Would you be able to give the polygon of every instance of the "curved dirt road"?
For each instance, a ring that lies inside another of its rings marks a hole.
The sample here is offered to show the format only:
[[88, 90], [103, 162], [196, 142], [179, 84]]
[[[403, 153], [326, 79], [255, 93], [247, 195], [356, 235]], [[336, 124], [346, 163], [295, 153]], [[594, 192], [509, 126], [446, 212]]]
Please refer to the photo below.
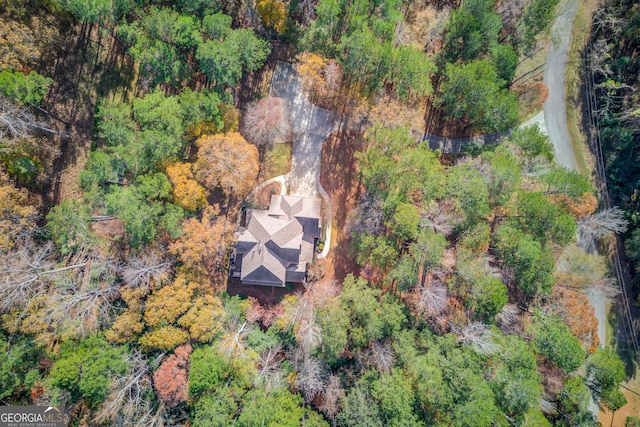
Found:
[[557, 163], [571, 170], [577, 170], [576, 162], [566, 121], [566, 69], [573, 26], [574, 21], [578, 10], [579, 0], [569, 0], [566, 4], [561, 5], [551, 30], [551, 44], [548, 51], [544, 71], [544, 82], [548, 89], [549, 95], [543, 106], [544, 119], [548, 134], [554, 147], [555, 159]]

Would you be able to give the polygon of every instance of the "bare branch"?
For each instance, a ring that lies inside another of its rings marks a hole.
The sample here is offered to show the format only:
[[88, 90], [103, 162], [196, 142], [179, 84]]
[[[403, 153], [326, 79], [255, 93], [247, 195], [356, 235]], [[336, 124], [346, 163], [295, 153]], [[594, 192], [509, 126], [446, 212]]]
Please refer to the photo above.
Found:
[[[153, 394], [150, 367], [140, 350], [136, 349], [126, 358], [129, 368], [125, 374], [112, 379], [110, 386], [110, 394], [101, 405], [95, 415], [94, 421], [99, 424], [107, 424], [119, 426], [161, 427], [165, 425], [164, 421], [165, 415], [164, 405], [156, 403], [152, 399]], [[161, 354], [150, 364], [157, 366], [165, 354]]]
[[446, 203], [431, 203], [426, 209], [421, 219], [421, 226], [426, 227], [432, 227], [436, 233], [442, 234], [446, 236], [451, 235], [456, 225], [462, 221], [462, 218], [458, 212]]
[[395, 361], [395, 356], [393, 351], [388, 342], [373, 341], [369, 347], [364, 353], [364, 361], [366, 365], [375, 367], [378, 371], [383, 372], [390, 373]]
[[275, 97], [268, 97], [249, 105], [244, 116], [243, 129], [249, 140], [259, 147], [266, 146], [276, 143], [284, 143], [291, 139], [291, 126], [289, 120], [289, 114], [284, 99]]
[[45, 126], [45, 124], [37, 120], [30, 112], [26, 106], [19, 106], [14, 104], [4, 97], [0, 97], [0, 141], [4, 141], [7, 138], [15, 139], [18, 138], [31, 138], [33, 135], [33, 130], [36, 130], [65, 137], [69, 134], [57, 132]]
[[19, 107], [10, 102], [7, 98], [0, 97], [0, 141], [3, 141], [6, 137], [14, 139], [19, 138], [30, 138], [32, 136], [32, 126], [29, 124], [36, 123], [35, 119], [26, 107]]
[[284, 385], [284, 373], [280, 366], [283, 359], [282, 348], [279, 344], [278, 346], [269, 348], [265, 350], [261, 353], [257, 366], [258, 370], [258, 374], [254, 382], [256, 386], [263, 387], [268, 391], [271, 391]]
[[597, 9], [594, 13], [593, 22], [593, 32], [598, 33], [605, 30], [612, 30], [616, 33], [626, 26], [627, 20], [619, 16], [620, 14], [613, 8], [606, 8], [602, 7]]
[[296, 366], [296, 388], [301, 391], [307, 402], [310, 402], [324, 390], [326, 383], [324, 379], [325, 375], [325, 371], [322, 366], [320, 359], [306, 355], [303, 351], [297, 351], [293, 356], [294, 362]]
[[628, 226], [628, 222], [624, 217], [624, 213], [619, 207], [613, 207], [585, 217], [578, 221], [579, 232], [584, 236], [590, 236], [596, 239], [599, 239], [611, 234], [620, 234], [625, 232]]
[[313, 310], [309, 310], [310, 313], [302, 318], [300, 325], [297, 329], [295, 334], [296, 340], [304, 351], [309, 354], [319, 346], [322, 342], [322, 329], [315, 321]]
[[155, 251], [150, 250], [139, 255], [129, 257], [124, 265], [119, 268], [119, 273], [124, 283], [133, 288], [148, 288], [152, 282], [157, 286], [163, 284], [169, 279], [173, 262], [164, 260], [160, 254]]
[[496, 314], [496, 322], [505, 333], [509, 333], [513, 331], [514, 327], [518, 324], [521, 311], [516, 304], [508, 304], [503, 307], [500, 313]]
[[471, 322], [461, 329], [454, 327], [454, 331], [458, 334], [459, 340], [463, 344], [468, 345], [476, 352], [483, 355], [490, 355], [499, 350], [499, 345], [495, 343], [494, 334], [488, 326], [478, 322]]
[[220, 351], [228, 359], [245, 356], [246, 345], [245, 344], [245, 339], [253, 329], [253, 326], [248, 324], [245, 320], [240, 326], [238, 319], [231, 319], [225, 327], [226, 332], [219, 344]]
[[317, 0], [301, 0], [298, 6], [302, 12], [302, 16], [304, 24], [308, 24], [315, 19], [316, 14], [315, 13], [315, 7], [317, 3]]
[[438, 316], [445, 312], [448, 307], [448, 298], [446, 286], [445, 286], [437, 279], [428, 284], [422, 284], [418, 286], [419, 297], [417, 305], [418, 311], [428, 317]]
[[51, 257], [53, 253], [51, 243], [40, 247], [32, 241], [28, 240], [19, 245], [19, 249], [4, 256], [0, 257], [0, 312], [8, 312], [13, 306], [23, 307], [27, 305], [31, 298], [38, 294], [46, 291], [45, 287], [50, 277], [44, 277], [63, 270], [57, 269]]
[[589, 52], [588, 59], [589, 67], [593, 73], [598, 73], [606, 77], [611, 76], [612, 72], [607, 62], [610, 57], [610, 46], [605, 39], [599, 39], [594, 43], [592, 44]]
[[327, 415], [330, 419], [334, 419], [340, 408], [340, 400], [346, 394], [341, 384], [339, 377], [335, 375], [330, 375], [327, 382], [327, 385], [322, 393], [322, 404], [317, 408]]
[[362, 200], [357, 208], [353, 212], [349, 219], [349, 223], [348, 227], [351, 232], [368, 232], [377, 235], [381, 233], [384, 227], [382, 204], [381, 198], [367, 193]]

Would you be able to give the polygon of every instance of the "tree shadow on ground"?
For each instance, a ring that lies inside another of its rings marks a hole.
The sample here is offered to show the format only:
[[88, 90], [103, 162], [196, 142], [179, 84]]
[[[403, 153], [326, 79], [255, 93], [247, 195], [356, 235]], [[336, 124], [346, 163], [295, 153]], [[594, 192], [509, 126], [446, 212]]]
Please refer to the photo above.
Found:
[[347, 131], [333, 134], [324, 142], [322, 152], [321, 175], [321, 184], [331, 198], [333, 210], [332, 244], [329, 253], [327, 277], [340, 281], [350, 273], [357, 274], [360, 269], [354, 260], [351, 248], [351, 238], [347, 226], [349, 215], [356, 207], [364, 191], [360, 181], [359, 172], [354, 154], [362, 147], [361, 133]]
[[631, 346], [623, 325], [624, 320], [620, 316], [618, 305], [614, 303], [609, 311], [608, 317], [608, 321], [612, 328], [615, 342], [615, 348], [618, 355], [625, 364], [625, 374], [627, 380], [634, 378], [637, 374], [640, 361], [640, 355]]
[[52, 77], [54, 81], [44, 102], [44, 108], [62, 120], [51, 120], [51, 128], [59, 132], [67, 132], [70, 137], [57, 140], [60, 154], [53, 163], [47, 184], [42, 190], [43, 204], [45, 208], [55, 205], [62, 199], [75, 196], [79, 189], [79, 173], [89, 152], [94, 134], [94, 115], [98, 96], [114, 97], [116, 93], [122, 95], [122, 101], [127, 99], [130, 85], [135, 77], [134, 64], [114, 38], [102, 31], [97, 25], [79, 24], [61, 33], [60, 37], [68, 41], [61, 43], [54, 61], [47, 66], [46, 74]]

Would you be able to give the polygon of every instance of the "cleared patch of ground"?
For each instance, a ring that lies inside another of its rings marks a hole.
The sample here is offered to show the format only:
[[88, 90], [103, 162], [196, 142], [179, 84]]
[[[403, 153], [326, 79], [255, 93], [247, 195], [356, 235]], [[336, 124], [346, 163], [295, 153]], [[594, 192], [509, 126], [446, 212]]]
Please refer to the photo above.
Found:
[[636, 393], [640, 393], [640, 376], [636, 376], [636, 378], [621, 384], [625, 387], [620, 389], [629, 403], [614, 413], [607, 411], [601, 411], [598, 420], [602, 426], [619, 427], [624, 427], [626, 418], [630, 416], [640, 416], [640, 396]]

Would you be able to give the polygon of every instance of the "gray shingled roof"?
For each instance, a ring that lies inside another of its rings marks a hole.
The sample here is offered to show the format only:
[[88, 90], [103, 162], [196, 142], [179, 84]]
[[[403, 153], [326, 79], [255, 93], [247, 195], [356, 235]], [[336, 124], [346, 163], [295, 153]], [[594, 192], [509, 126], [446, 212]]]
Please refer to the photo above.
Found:
[[320, 237], [320, 200], [302, 197], [273, 195], [269, 210], [258, 210], [252, 209], [247, 211], [247, 228], [238, 233], [238, 241], [235, 247], [236, 256], [240, 262], [235, 268], [240, 268], [240, 278], [244, 284], [276, 286], [285, 286], [285, 282], [303, 282], [307, 263], [313, 262], [314, 239]]

